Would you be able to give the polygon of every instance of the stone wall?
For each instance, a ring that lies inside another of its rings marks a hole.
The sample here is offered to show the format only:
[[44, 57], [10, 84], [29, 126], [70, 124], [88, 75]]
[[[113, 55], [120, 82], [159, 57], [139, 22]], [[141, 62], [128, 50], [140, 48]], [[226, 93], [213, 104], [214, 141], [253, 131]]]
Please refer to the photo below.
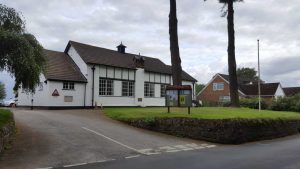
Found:
[[147, 129], [157, 131], [168, 134], [178, 136], [186, 137], [195, 139], [204, 140], [217, 143], [228, 144], [239, 144], [247, 142], [262, 140], [272, 139], [286, 136], [295, 134], [300, 132], [300, 120], [255, 120], [237, 119], [215, 120], [207, 120], [184, 118], [157, 118], [155, 119], [144, 119], [127, 121], [127, 123], [133, 126]]
[[6, 147], [8, 145], [12, 142], [14, 134], [15, 134], [15, 123], [16, 122], [13, 121], [9, 122], [1, 128], [0, 129], [0, 155]]

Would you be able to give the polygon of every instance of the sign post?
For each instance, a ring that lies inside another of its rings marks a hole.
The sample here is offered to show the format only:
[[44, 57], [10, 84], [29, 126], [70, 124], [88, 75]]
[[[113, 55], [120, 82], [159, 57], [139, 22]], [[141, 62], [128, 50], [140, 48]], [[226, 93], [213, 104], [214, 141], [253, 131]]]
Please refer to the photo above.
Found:
[[168, 108], [168, 113], [170, 113], [170, 107], [188, 107], [188, 112], [190, 115], [190, 108], [192, 105], [192, 89], [190, 85], [184, 85], [182, 86], [167, 86], [166, 89], [166, 105]]

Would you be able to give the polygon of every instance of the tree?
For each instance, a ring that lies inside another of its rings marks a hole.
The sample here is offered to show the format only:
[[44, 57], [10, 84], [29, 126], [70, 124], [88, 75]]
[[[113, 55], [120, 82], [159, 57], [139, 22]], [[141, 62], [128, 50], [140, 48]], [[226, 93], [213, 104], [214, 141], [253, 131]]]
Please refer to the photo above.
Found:
[[225, 17], [227, 13], [227, 20], [228, 38], [228, 65], [229, 79], [231, 106], [234, 107], [239, 107], [239, 103], [238, 84], [236, 70], [235, 48], [235, 40], [234, 21], [234, 10], [233, 3], [236, 2], [241, 2], [244, 0], [219, 0], [219, 3], [223, 3], [224, 5], [223, 9], [226, 9], [225, 7], [227, 6], [227, 10], [221, 15]]
[[258, 81], [257, 70], [256, 72], [255, 68], [252, 68], [245, 67], [241, 68], [238, 68], [237, 71], [237, 77], [243, 79], [248, 79], [254, 81]]
[[173, 85], [181, 85], [182, 83], [182, 71], [180, 55], [178, 39], [178, 26], [177, 13], [176, 0], [170, 0], [170, 5], [169, 24], [170, 43], [171, 59], [172, 67], [172, 71]]
[[43, 55], [43, 49], [42, 47], [33, 35], [25, 32], [25, 23], [22, 19], [19, 13], [12, 8], [7, 7], [4, 5], [0, 4], [0, 67], [0, 71], [6, 70], [11, 73], [11, 75], [15, 77], [15, 82], [14, 90], [17, 90], [22, 83], [23, 88], [27, 89], [33, 92], [35, 87], [39, 82], [39, 76], [43, 69], [46, 61]]
[[200, 84], [196, 83], [195, 90], [196, 88], [196, 94], [198, 94], [205, 86], [205, 84]]
[[5, 83], [4, 85], [1, 81], [0, 84], [0, 100], [1, 100], [5, 99], [6, 95], [5, 87]]

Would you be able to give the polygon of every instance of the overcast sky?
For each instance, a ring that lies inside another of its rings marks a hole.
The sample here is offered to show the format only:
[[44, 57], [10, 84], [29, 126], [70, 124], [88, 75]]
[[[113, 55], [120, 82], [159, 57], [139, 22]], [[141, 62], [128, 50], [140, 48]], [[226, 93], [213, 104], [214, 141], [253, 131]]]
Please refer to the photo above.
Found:
[[[68, 41], [72, 40], [107, 48], [114, 49], [122, 41], [127, 47], [127, 52], [140, 54], [158, 58], [170, 65], [170, 59], [168, 25], [169, 0], [56, 0], [47, 1], [43, 0], [0, 0], [0, 3], [14, 8], [22, 13], [26, 20], [27, 31], [35, 35], [44, 48], [61, 51], [65, 49]], [[300, 9], [300, 0], [289, 0], [282, 3], [282, 0], [247, 0], [244, 2], [235, 4], [236, 55], [237, 67], [257, 67], [257, 39], [261, 39], [261, 61], [262, 79], [268, 82], [280, 82], [284, 86], [300, 86]], [[227, 19], [221, 17], [221, 11], [222, 5], [216, 0], [209, 0], [205, 2], [201, 0], [177, 0], [179, 27], [179, 35], [180, 51], [183, 69], [192, 75], [201, 83], [207, 83], [215, 73], [227, 73]], [[6, 82], [10, 98], [12, 94], [12, 81], [8, 74], [0, 73], [0, 81]]]

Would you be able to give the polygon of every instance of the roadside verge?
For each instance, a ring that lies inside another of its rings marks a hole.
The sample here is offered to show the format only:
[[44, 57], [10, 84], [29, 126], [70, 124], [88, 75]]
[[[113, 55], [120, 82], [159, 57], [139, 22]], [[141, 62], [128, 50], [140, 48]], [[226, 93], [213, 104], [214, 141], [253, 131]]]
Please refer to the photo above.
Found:
[[0, 154], [10, 145], [13, 139], [13, 137], [15, 133], [15, 123], [14, 119], [13, 114], [11, 111], [3, 109], [0, 109]]

